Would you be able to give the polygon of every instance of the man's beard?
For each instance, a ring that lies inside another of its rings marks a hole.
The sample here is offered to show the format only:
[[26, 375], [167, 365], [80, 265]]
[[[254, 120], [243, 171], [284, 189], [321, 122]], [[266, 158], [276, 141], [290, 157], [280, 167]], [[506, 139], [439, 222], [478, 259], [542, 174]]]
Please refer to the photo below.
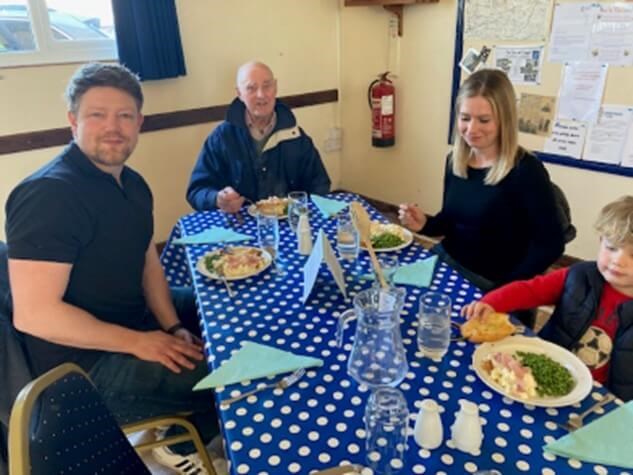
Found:
[[111, 147], [103, 147], [98, 144], [95, 155], [91, 157], [95, 163], [107, 166], [116, 166], [123, 165], [131, 155], [134, 147], [127, 143], [124, 146], [115, 148]]

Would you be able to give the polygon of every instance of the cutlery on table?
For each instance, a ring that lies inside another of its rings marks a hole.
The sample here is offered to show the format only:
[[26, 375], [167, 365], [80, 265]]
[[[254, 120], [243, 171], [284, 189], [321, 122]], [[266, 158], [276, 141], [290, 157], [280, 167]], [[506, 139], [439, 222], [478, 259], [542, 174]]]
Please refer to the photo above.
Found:
[[571, 415], [567, 422], [562, 424], [556, 424], [560, 427], [570, 432], [572, 432], [584, 426], [584, 418], [598, 409], [611, 402], [616, 399], [616, 396], [612, 394], [607, 394], [588, 409], [582, 413], [578, 415]]
[[298, 381], [306, 372], [305, 368], [300, 368], [295, 371], [289, 375], [282, 378], [275, 382], [259, 387], [247, 392], [243, 393], [238, 396], [222, 401], [221, 404], [225, 404], [229, 405], [235, 402], [243, 399], [249, 396], [257, 393], [266, 389], [274, 388], [275, 389], [285, 389], [289, 387]]
[[363, 242], [369, 253], [372, 264], [381, 287], [385, 289], [389, 287], [386, 281], [372, 245], [370, 231], [371, 221], [367, 212], [361, 203], [355, 201], [350, 203], [350, 207], [352, 216], [360, 235], [360, 240]]
[[[233, 298], [235, 294], [226, 277], [224, 272], [223, 265], [221, 265], [215, 268], [216, 274], [220, 277], [223, 282], [228, 294], [230, 298]], [[220, 255], [223, 256], [230, 252], [225, 248], [220, 249]]]

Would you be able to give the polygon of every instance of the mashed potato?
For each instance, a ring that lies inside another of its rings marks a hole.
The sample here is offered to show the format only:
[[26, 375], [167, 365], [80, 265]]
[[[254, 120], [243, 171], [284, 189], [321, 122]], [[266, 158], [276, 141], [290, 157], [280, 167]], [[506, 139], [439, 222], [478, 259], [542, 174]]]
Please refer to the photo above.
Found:
[[490, 376], [493, 381], [503, 388], [506, 393], [525, 400], [535, 397], [537, 394], [537, 384], [530, 369], [524, 366], [510, 354], [501, 352], [497, 352], [488, 356], [483, 363], [483, 368]]

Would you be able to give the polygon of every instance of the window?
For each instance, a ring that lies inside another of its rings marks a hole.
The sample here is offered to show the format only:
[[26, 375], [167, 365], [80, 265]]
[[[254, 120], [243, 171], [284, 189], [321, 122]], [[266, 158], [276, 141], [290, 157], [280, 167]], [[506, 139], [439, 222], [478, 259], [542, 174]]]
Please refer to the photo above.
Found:
[[79, 62], [93, 60], [112, 60], [117, 58], [111, 3], [109, 0], [0, 0], [0, 67], [53, 63]]

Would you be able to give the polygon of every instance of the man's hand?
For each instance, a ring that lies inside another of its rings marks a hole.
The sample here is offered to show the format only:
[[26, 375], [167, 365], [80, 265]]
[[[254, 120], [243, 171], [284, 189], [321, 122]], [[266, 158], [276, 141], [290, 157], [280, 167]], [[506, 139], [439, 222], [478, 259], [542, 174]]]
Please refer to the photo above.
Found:
[[199, 361], [203, 359], [202, 347], [198, 344], [194, 342], [189, 342], [178, 336], [172, 336], [160, 330], [141, 333], [136, 344], [131, 353], [140, 359], [147, 361], [151, 361], [160, 363], [175, 373], [181, 373], [181, 368], [193, 369], [195, 366], [192, 360]]
[[400, 204], [399, 209], [398, 216], [401, 223], [406, 227], [415, 232], [421, 231], [424, 227], [427, 221], [426, 215], [423, 212], [416, 204]]
[[495, 313], [495, 309], [487, 303], [479, 301], [475, 301], [461, 308], [461, 315], [466, 317], [466, 319], [477, 318], [481, 318], [491, 313]]
[[244, 198], [231, 187], [226, 187], [218, 192], [216, 200], [217, 207], [222, 211], [229, 213], [237, 213], [240, 209], [244, 202]]

